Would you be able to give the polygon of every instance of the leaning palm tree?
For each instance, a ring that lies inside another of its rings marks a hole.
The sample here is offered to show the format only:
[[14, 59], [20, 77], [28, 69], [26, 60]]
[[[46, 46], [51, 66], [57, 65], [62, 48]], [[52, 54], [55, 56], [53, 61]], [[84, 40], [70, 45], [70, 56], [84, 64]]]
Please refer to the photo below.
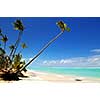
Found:
[[48, 42], [36, 55], [24, 66], [15, 73], [19, 73], [20, 72], [24, 69], [37, 58], [48, 46], [52, 43], [59, 37], [64, 33], [64, 31], [70, 32], [70, 28], [66, 25], [68, 24], [66, 24], [62, 21], [60, 21], [56, 23], [61, 30], [61, 32]]

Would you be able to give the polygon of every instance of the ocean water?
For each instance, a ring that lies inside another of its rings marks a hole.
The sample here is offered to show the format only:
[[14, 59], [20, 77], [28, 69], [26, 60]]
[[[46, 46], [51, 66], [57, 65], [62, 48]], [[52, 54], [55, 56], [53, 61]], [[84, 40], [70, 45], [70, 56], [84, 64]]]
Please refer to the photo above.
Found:
[[98, 67], [83, 67], [85, 68], [81, 67], [29, 67], [29, 69], [39, 71], [45, 72], [58, 74], [63, 75], [71, 75], [78, 76], [89, 77], [100, 78], [100, 68]]

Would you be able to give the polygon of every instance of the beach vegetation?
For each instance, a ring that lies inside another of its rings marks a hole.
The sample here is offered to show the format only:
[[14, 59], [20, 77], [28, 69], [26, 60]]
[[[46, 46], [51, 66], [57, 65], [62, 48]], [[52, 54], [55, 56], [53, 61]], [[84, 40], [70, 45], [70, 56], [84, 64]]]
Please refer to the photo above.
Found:
[[[6, 49], [8, 38], [6, 34], [3, 34], [1, 28], [0, 31], [0, 38], [1, 42], [0, 43], [4, 45], [2, 46], [1, 44], [0, 51], [0, 77], [4, 79], [5, 80], [18, 80], [19, 78], [19, 77], [23, 76], [22, 71], [26, 72], [27, 71], [26, 67], [32, 63], [47, 47], [52, 43], [60, 36], [65, 32], [65, 31], [70, 32], [70, 29], [67, 24], [66, 25], [63, 21], [59, 21], [56, 23], [61, 30], [62, 31], [58, 34], [45, 45], [44, 46], [29, 62], [24, 62], [26, 61], [21, 59], [23, 59], [22, 50], [26, 48], [27, 48], [27, 47], [26, 43], [22, 43], [21, 45], [21, 39], [24, 32], [25, 27], [24, 26], [21, 20], [17, 19], [13, 24], [15, 30], [18, 31], [18, 36], [14, 43], [9, 46], [8, 46], [10, 50], [10, 52], [11, 53], [7, 54]], [[16, 49], [18, 49], [18, 46], [21, 46], [22, 49], [20, 51]], [[16, 52], [17, 51], [19, 52]]]

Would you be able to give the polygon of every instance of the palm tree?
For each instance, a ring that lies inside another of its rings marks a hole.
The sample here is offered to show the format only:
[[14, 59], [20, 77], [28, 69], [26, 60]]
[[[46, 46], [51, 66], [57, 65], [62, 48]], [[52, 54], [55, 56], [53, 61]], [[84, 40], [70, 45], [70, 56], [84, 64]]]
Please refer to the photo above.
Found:
[[6, 48], [6, 42], [8, 41], [8, 37], [6, 35], [4, 36], [3, 36], [1, 40], [4, 44], [4, 51]]
[[61, 31], [65, 31], [65, 30], [69, 32], [70, 32], [70, 28], [66, 26], [68, 25], [66, 24], [62, 21], [60, 21], [56, 23], [61, 30]]
[[[20, 20], [16, 20], [14, 23], [14, 28], [19, 31], [18, 37], [14, 45], [11, 45], [9, 48], [11, 49], [9, 57], [3, 58], [5, 59], [2, 64], [3, 68], [5, 66], [9, 69], [3, 70], [3, 74], [0, 76], [6, 80], [16, 80], [20, 79], [18, 77], [19, 73], [21, 73], [21, 71], [26, 69], [26, 67], [36, 59], [47, 47], [51, 44], [66, 31], [69, 32], [70, 30], [70, 28], [62, 21], [60, 21], [56, 23], [59, 27], [61, 30], [62, 31], [58, 34], [45, 45], [43, 47], [29, 62], [25, 64], [25, 61], [22, 61], [22, 55], [20, 53], [16, 54], [16, 51], [20, 42], [22, 34], [24, 30], [24, 27], [21, 21]], [[0, 36], [3, 38], [1, 39], [4, 43], [4, 50], [6, 47], [6, 43], [8, 39], [6, 35], [3, 35], [1, 29], [0, 30]], [[0, 55], [1, 59], [0, 57], [1, 60], [3, 56], [1, 56], [5, 54], [5, 51], [1, 50], [3, 49], [1, 47]], [[27, 47], [25, 43], [24, 43], [21, 45], [23, 49]], [[5, 63], [6, 60], [8, 63]], [[8, 59], [9, 58], [9, 61]]]
[[19, 20], [17, 20], [13, 23], [15, 30], [19, 30], [19, 34], [17, 39], [14, 45], [14, 47], [10, 53], [10, 56], [12, 56], [12, 60], [13, 59], [19, 44], [21, 39], [22, 34], [24, 30], [24, 27], [21, 21]]
[[0, 49], [0, 56], [4, 55], [5, 53], [5, 52], [1, 47]]
[[2, 34], [2, 30], [0, 28], [0, 36], [2, 37], [1, 40], [4, 44], [4, 51], [6, 48], [6, 42], [8, 41], [8, 37], [7, 36]]
[[61, 32], [48, 42], [36, 55], [24, 66], [15, 73], [19, 73], [20, 72], [24, 69], [37, 58], [48, 46], [52, 43], [59, 37], [64, 33], [64, 31], [70, 32], [70, 28], [68, 27], [67, 26], [63, 21], [60, 21], [56, 23], [61, 30]]
[[9, 47], [11, 51], [9, 55], [10, 58], [13, 51], [14, 47], [15, 49], [14, 45], [10, 45]]
[[13, 65], [13, 68], [17, 69], [17, 66], [20, 65], [21, 59], [22, 59], [22, 55], [18, 53], [18, 55], [17, 53], [14, 57]]

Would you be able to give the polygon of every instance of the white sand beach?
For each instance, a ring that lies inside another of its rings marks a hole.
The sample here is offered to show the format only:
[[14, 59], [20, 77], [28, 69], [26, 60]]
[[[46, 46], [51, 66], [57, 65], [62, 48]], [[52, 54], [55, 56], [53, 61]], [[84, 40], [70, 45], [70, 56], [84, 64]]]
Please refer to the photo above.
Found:
[[[25, 74], [31, 76], [28, 78], [23, 78], [22, 80], [18, 81], [9, 81], [11, 82], [5, 81], [7, 82], [1, 81], [0, 84], [0, 96], [1, 100], [100, 100], [100, 83], [96, 81], [98, 81], [99, 80], [86, 79], [82, 77], [80, 77], [82, 81], [75, 81], [76, 76], [65, 76], [54, 74], [45, 73], [41, 72], [34, 71], [30, 71]], [[93, 82], [95, 83], [92, 83]]]
[[51, 73], [42, 72], [30, 70], [26, 73], [24, 74], [27, 76], [29, 76], [29, 78], [25, 78], [22, 80], [26, 81], [24, 80], [29, 81], [27, 80], [34, 81], [39, 81], [54, 82], [58, 82], [73, 83], [100, 83], [100, 78], [96, 78], [86, 77], [77, 76], [69, 75], [63, 75]]

